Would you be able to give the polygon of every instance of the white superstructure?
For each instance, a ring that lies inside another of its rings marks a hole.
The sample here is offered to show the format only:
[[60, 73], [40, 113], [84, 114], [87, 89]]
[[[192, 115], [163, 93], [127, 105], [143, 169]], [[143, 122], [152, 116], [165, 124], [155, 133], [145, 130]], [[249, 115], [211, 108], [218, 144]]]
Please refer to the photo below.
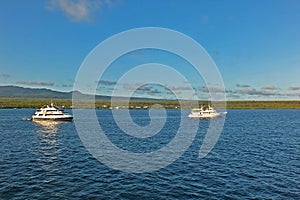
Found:
[[32, 117], [32, 120], [49, 120], [66, 121], [72, 121], [73, 117], [72, 115], [65, 113], [61, 110], [52, 104], [50, 106], [48, 105], [37, 110], [36, 111]]
[[218, 117], [222, 115], [228, 113], [226, 112], [220, 113], [215, 110], [214, 108], [209, 105], [207, 106], [201, 106], [200, 108], [192, 109], [191, 112], [188, 116], [188, 117], [193, 118], [213, 118]]

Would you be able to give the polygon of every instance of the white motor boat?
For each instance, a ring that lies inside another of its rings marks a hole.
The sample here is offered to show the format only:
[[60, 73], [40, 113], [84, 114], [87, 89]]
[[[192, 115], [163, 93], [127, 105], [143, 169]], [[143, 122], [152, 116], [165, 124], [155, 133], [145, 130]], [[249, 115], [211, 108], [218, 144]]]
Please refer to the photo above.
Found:
[[64, 111], [59, 109], [59, 108], [55, 106], [51, 103], [50, 107], [49, 105], [48, 105], [37, 110], [36, 111], [32, 117], [32, 119], [33, 121], [44, 120], [64, 121], [71, 121], [73, 120], [73, 116], [69, 114], [64, 112]]
[[190, 115], [189, 113], [188, 117], [193, 118], [214, 118], [219, 117], [225, 114], [227, 114], [227, 112], [217, 112], [214, 108], [209, 105], [207, 106], [201, 106], [200, 108], [192, 109]]

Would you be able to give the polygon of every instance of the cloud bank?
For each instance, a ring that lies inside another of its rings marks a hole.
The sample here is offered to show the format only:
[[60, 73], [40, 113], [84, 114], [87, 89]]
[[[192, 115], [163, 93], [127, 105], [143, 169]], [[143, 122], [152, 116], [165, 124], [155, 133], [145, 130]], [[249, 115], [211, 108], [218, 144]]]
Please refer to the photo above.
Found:
[[239, 94], [250, 95], [257, 95], [266, 96], [279, 95], [279, 93], [273, 91], [265, 90], [250, 89], [246, 88], [247, 89], [237, 90], [238, 95]]
[[300, 90], [300, 86], [292, 86], [287, 89], [290, 90], [295, 91]]
[[[284, 89], [271, 84], [270, 85], [262, 86], [258, 88], [253, 88], [251, 85], [237, 84], [235, 89], [225, 89], [226, 97], [230, 99], [241, 99], [239, 100], [248, 99], [298, 99], [300, 96], [300, 87], [296, 86], [292, 86]], [[127, 83], [122, 85], [122, 89], [123, 91], [135, 89], [134, 93], [140, 97], [152, 97], [175, 98], [175, 96], [179, 98], [192, 98], [186, 94], [191, 89], [184, 85], [165, 85], [165, 86], [153, 84], [139, 83]], [[197, 86], [199, 87], [194, 87], [195, 95], [202, 99], [209, 99], [209, 91], [218, 94], [224, 92], [223, 88], [215, 87], [211, 87], [210, 89], [206, 86]], [[99, 83], [98, 87], [101, 86], [101, 88], [98, 88], [98, 91], [105, 92], [109, 91], [111, 93], [114, 88], [112, 87], [119, 83], [115, 81], [102, 80], [97, 83]]]
[[46, 5], [46, 9], [53, 11], [59, 10], [65, 14], [71, 21], [75, 22], [79, 22], [83, 21], [87, 22], [91, 21], [93, 13], [98, 12], [105, 6], [107, 5], [111, 5], [113, 1], [109, 0], [50, 0]]
[[238, 84], [236, 84], [236, 87], [245, 88], [246, 88], [250, 87], [250, 85]]
[[32, 81], [17, 81], [16, 83], [18, 84], [32, 86], [54, 86], [54, 83], [52, 82], [48, 82]]
[[269, 90], [277, 90], [278, 88], [276, 86], [272, 85], [269, 85], [262, 87], [262, 89]]

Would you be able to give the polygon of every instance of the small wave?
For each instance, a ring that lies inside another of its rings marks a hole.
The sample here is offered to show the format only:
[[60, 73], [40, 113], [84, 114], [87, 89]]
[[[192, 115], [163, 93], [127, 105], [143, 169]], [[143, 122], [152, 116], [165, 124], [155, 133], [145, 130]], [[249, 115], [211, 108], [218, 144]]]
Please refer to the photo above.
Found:
[[31, 121], [33, 119], [31, 118], [22, 118], [22, 120], [27, 121]]

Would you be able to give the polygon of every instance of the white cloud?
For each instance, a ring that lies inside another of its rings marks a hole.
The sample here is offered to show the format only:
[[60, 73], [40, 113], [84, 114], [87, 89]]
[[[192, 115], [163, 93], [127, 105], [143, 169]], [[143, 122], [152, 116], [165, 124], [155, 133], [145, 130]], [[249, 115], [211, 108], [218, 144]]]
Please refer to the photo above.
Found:
[[86, 21], [86, 22], [91, 20], [93, 12], [98, 11], [99, 11], [106, 5], [111, 5], [111, 1], [109, 0], [50, 0], [46, 6], [47, 9], [52, 10], [60, 10], [67, 15], [67, 16], [70, 20], [75, 22]]
[[300, 97], [300, 93], [289, 93], [285, 94], [285, 96], [292, 97]]
[[240, 84], [236, 84], [236, 87], [247, 88], [251, 87], [249, 86], [251, 85]]
[[201, 92], [208, 93], [210, 92], [215, 93], [222, 93], [227, 92], [225, 88], [225, 91], [223, 88], [219, 87], [209, 87], [211, 88], [206, 87], [202, 87], [199, 89]]
[[33, 81], [18, 81], [15, 83], [23, 85], [36, 86], [54, 86], [54, 83], [53, 82], [49, 82]]
[[272, 85], [269, 85], [262, 87], [262, 89], [269, 90], [277, 90], [278, 88], [276, 86]]
[[73, 85], [71, 84], [61, 84], [61, 87], [73, 87]]
[[252, 89], [244, 88], [246, 89], [238, 90], [237, 92], [238, 94], [251, 95], [269, 96], [276, 95], [281, 95], [277, 92], [265, 90], [260, 90]]
[[292, 86], [287, 89], [290, 90], [295, 91], [300, 90], [300, 86]]
[[118, 83], [115, 81], [101, 80], [97, 81], [95, 81], [99, 84], [97, 85], [110, 86], [114, 86]]

